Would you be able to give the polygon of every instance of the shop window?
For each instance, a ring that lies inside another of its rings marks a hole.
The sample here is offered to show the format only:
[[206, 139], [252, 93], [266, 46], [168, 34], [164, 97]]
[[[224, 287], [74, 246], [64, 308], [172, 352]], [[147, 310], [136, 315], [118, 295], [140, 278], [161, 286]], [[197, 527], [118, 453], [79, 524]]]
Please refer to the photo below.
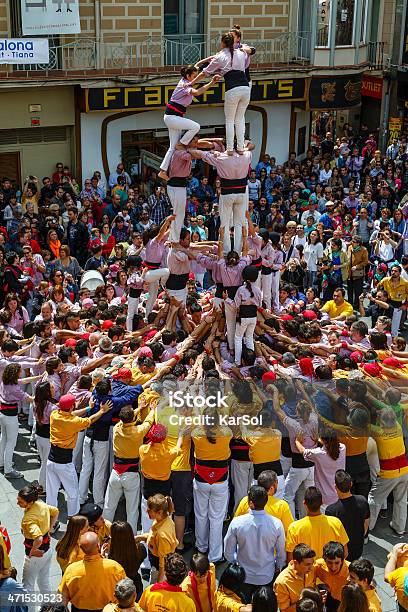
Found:
[[349, 46], [353, 44], [354, 15], [355, 13], [355, 0], [338, 0], [336, 20], [336, 46]]
[[317, 0], [318, 4], [317, 9], [317, 46], [324, 47], [329, 47], [330, 18], [331, 0]]

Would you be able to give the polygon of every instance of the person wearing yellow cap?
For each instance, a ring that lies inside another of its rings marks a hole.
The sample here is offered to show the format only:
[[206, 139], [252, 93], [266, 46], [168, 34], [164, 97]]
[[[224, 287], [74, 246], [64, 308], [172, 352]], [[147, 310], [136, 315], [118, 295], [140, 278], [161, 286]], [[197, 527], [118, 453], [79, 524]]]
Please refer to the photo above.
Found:
[[57, 506], [58, 491], [62, 483], [67, 497], [67, 508], [68, 516], [73, 516], [79, 512], [79, 495], [78, 480], [73, 461], [73, 452], [79, 432], [89, 427], [111, 408], [111, 402], [104, 403], [97, 412], [91, 416], [82, 417], [83, 414], [89, 414], [90, 410], [88, 408], [75, 411], [75, 399], [73, 395], [68, 394], [60, 397], [58, 410], [54, 410], [50, 416], [50, 438], [51, 448], [47, 463], [46, 489], [47, 493], [47, 505]]

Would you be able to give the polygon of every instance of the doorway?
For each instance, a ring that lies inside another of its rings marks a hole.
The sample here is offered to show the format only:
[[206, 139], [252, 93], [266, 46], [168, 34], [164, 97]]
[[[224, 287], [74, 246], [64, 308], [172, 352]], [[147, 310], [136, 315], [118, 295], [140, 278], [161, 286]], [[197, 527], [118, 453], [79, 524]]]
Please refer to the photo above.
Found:
[[6, 177], [10, 179], [14, 184], [21, 186], [21, 177], [20, 152], [2, 152], [0, 155], [1, 178]]

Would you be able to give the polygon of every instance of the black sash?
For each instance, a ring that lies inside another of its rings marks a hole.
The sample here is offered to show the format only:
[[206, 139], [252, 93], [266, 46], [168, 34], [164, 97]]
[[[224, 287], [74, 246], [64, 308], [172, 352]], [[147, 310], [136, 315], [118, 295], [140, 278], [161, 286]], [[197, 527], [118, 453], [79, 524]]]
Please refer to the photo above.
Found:
[[247, 182], [248, 180], [246, 175], [244, 178], [230, 179], [220, 178], [221, 186], [221, 194], [224, 195], [232, 194], [245, 193], [247, 186]]
[[132, 288], [130, 288], [129, 291], [129, 297], [135, 298], [139, 298], [142, 292], [142, 289]]
[[278, 476], [283, 475], [283, 472], [280, 460], [275, 461], [267, 462], [258, 464], [254, 464], [254, 479], [257, 479], [259, 477], [260, 473], [266, 470], [271, 470], [275, 472]]
[[1, 403], [0, 406], [0, 412], [6, 416], [10, 417], [17, 416], [18, 414], [18, 404], [16, 403]]
[[166, 106], [165, 113], [167, 115], [183, 116], [186, 112], [186, 107], [171, 100], [170, 101]]
[[227, 287], [224, 287], [225, 291], [227, 291], [228, 296], [230, 299], [234, 299], [236, 294], [239, 287], [240, 286], [231, 286]]
[[50, 424], [43, 424], [37, 421], [36, 422], [36, 428], [35, 432], [37, 436], [48, 439], [50, 438]]
[[221, 283], [216, 283], [216, 288], [215, 297], [222, 299], [223, 297], [223, 290], [224, 292], [223, 284]]
[[240, 70], [229, 70], [224, 76], [225, 86], [225, 90], [228, 91], [234, 88], [245, 86], [249, 87], [249, 83], [246, 75], [244, 71]]
[[67, 464], [72, 462], [73, 453], [73, 449], [67, 449], [55, 446], [56, 445], [51, 444], [51, 447], [48, 459], [53, 462], [59, 464]]
[[166, 283], [166, 288], [172, 290], [181, 290], [185, 289], [188, 281], [189, 275], [188, 273], [184, 274], [175, 274], [171, 273]]
[[240, 305], [238, 313], [238, 315], [240, 319], [245, 318], [253, 318], [257, 316], [257, 307], [258, 306], [250, 304], [252, 305]]
[[177, 187], [182, 187], [182, 188], [187, 186], [187, 178], [185, 177], [171, 177], [167, 183], [168, 186]]

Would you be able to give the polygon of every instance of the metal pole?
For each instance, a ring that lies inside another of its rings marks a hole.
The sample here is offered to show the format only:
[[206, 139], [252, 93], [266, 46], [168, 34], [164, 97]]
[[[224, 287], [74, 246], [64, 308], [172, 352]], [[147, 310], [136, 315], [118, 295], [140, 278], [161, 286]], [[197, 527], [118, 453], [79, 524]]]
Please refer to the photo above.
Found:
[[360, 42], [360, 35], [361, 31], [362, 19], [364, 19], [364, 16], [362, 16], [362, 0], [355, 0], [355, 17], [354, 26], [355, 24], [354, 33], [354, 37], [355, 55], [354, 64], [357, 65], [359, 64]]
[[314, 66], [315, 58], [315, 52], [317, 36], [317, 4], [318, 0], [312, 0], [311, 17], [310, 40], [310, 65]]
[[101, 51], [101, 13], [100, 0], [95, 0], [95, 28], [96, 50], [96, 69], [102, 69], [103, 65], [103, 61]]

